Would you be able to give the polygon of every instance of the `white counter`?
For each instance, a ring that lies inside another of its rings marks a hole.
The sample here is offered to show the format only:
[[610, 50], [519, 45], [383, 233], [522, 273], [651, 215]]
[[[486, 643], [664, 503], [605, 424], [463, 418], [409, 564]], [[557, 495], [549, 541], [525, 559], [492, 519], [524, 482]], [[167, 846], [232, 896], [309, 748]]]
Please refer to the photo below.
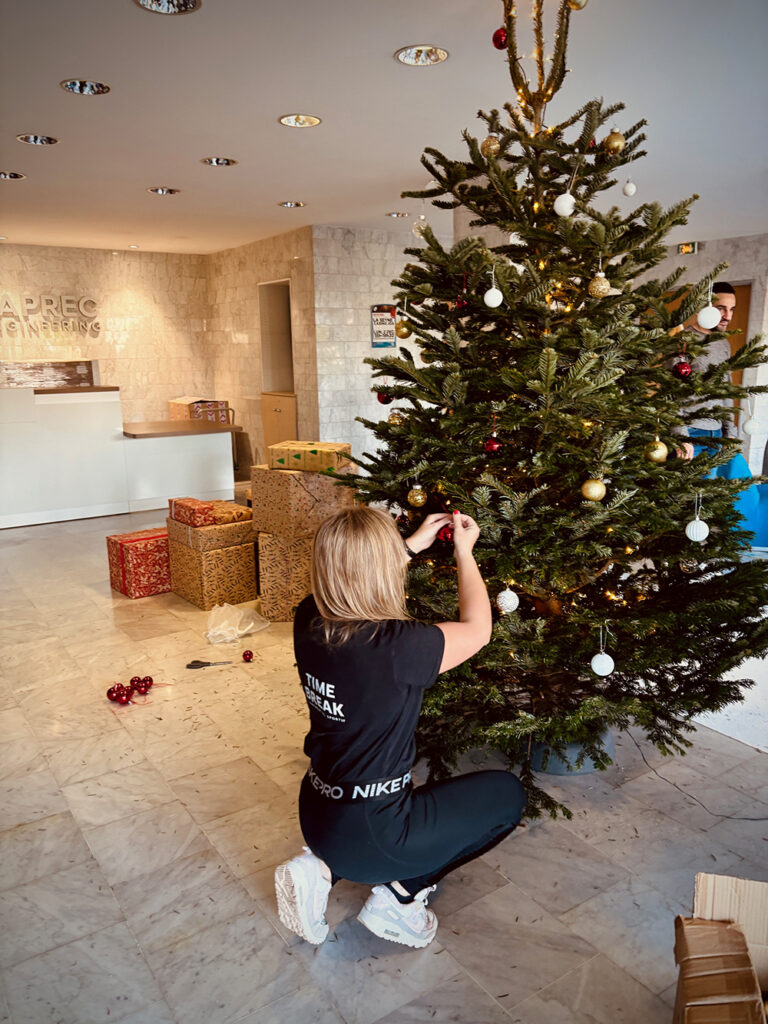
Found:
[[170, 497], [233, 498], [235, 492], [230, 432], [207, 433], [198, 429], [195, 433], [164, 437], [125, 437], [118, 388], [43, 393], [15, 388], [0, 390], [0, 529], [163, 508]]

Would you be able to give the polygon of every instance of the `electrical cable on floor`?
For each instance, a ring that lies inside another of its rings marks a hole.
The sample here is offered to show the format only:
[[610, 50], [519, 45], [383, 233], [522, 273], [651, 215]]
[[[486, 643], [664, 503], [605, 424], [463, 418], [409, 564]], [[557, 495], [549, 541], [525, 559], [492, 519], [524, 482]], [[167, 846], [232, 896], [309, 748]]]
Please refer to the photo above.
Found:
[[685, 790], [680, 786], [671, 780], [661, 775], [648, 761], [639, 743], [631, 733], [627, 733], [635, 744], [640, 753], [643, 760], [652, 772], [665, 782], [677, 789], [684, 795], [698, 804], [712, 816], [729, 820], [763, 822], [768, 821], [768, 817], [748, 817], [717, 813], [712, 811], [700, 800]]

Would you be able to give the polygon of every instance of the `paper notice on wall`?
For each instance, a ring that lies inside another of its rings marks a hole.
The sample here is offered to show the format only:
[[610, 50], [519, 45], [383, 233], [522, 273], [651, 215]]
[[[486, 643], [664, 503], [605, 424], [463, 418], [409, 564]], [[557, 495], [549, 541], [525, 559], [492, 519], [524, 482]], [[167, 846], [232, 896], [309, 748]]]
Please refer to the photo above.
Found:
[[372, 348], [396, 347], [395, 323], [396, 319], [396, 306], [389, 304], [379, 304], [371, 306], [371, 344]]

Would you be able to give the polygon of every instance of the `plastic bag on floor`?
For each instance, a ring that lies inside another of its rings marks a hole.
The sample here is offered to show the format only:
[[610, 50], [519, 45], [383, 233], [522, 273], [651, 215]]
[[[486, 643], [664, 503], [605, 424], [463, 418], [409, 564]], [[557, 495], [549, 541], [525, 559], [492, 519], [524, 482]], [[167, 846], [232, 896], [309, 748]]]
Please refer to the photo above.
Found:
[[254, 608], [240, 608], [227, 604], [213, 606], [209, 614], [207, 631], [205, 635], [211, 644], [233, 642], [246, 635], [254, 633], [268, 626], [270, 622], [261, 616]]

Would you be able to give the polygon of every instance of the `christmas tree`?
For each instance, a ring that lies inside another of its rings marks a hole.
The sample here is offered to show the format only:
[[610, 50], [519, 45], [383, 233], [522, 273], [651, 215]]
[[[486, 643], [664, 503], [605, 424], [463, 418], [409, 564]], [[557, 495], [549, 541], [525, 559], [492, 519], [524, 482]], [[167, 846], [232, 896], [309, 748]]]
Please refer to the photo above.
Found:
[[[462, 752], [489, 744], [506, 752], [529, 790], [529, 813], [566, 811], [537, 786], [529, 755], [535, 742], [559, 754], [574, 741], [601, 768], [610, 763], [601, 741], [606, 728], [637, 724], [664, 753], [685, 752], [694, 716], [740, 699], [750, 680], [723, 678], [744, 660], [768, 650], [768, 624], [762, 617], [768, 579], [766, 562], [740, 560], [749, 539], [734, 501], [751, 482], [714, 475], [738, 451], [738, 440], [707, 439], [694, 459], [682, 458], [680, 434], [704, 401], [717, 419], [734, 419], [733, 400], [764, 389], [732, 385], [729, 372], [757, 365], [767, 353], [755, 338], [726, 363], [686, 377], [682, 354], [698, 356], [713, 337], [680, 327], [703, 307], [719, 266], [703, 282], [680, 284], [685, 268], [659, 281], [647, 273], [668, 254], [663, 239], [673, 226], [684, 224], [695, 195], [667, 209], [647, 201], [626, 212], [598, 200], [618, 186], [622, 167], [642, 157], [643, 121], [617, 131], [622, 106], [592, 99], [561, 123], [547, 123], [547, 105], [565, 82], [569, 19], [587, 0], [561, 0], [550, 58], [545, 58], [542, 0], [532, 1], [535, 73], [529, 81], [518, 48], [518, 17], [513, 0], [504, 0], [504, 22], [492, 42], [506, 53], [516, 97], [500, 111], [479, 112], [483, 139], [464, 131], [467, 159], [455, 161], [430, 148], [421, 159], [433, 180], [423, 192], [407, 192], [445, 209], [466, 208], [478, 233], [445, 248], [426, 223], [396, 286], [400, 311], [399, 337], [411, 335], [421, 358], [404, 347], [396, 357], [370, 359], [379, 399], [391, 408], [384, 422], [363, 421], [379, 440], [379, 449], [358, 460], [367, 473], [356, 480], [363, 501], [382, 503], [398, 516], [405, 537], [424, 513], [459, 508], [475, 517], [482, 528], [475, 555], [498, 612], [490, 644], [466, 664], [442, 676], [426, 696], [417, 742], [434, 778], [449, 774]], [[420, 620], [437, 621], [458, 617], [452, 546], [446, 539], [411, 562], [408, 610]], [[483, 233], [502, 241], [487, 245]]]

